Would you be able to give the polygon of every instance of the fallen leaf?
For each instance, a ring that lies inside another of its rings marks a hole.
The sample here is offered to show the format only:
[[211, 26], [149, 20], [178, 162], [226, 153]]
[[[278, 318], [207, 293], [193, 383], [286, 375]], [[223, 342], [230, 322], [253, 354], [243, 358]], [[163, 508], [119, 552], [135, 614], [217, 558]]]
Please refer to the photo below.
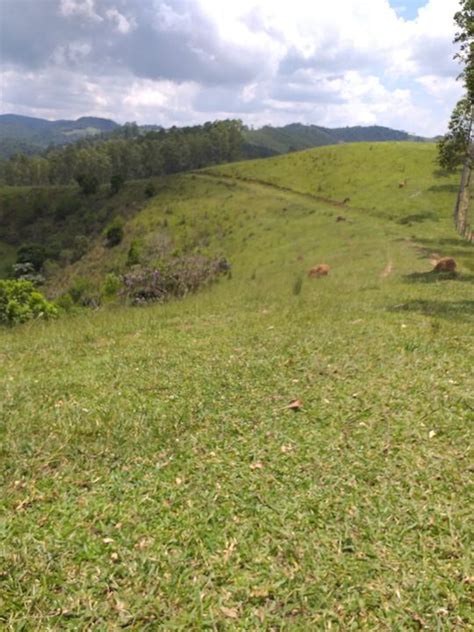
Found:
[[282, 445], [280, 449], [282, 453], [288, 453], [292, 451], [294, 449], [293, 446], [289, 445]]
[[119, 561], [119, 557], [118, 553], [114, 552], [110, 555], [110, 557], [111, 561], [115, 563]]
[[229, 618], [236, 619], [239, 617], [238, 612], [236, 608], [230, 608], [222, 606], [221, 610], [224, 615]]
[[254, 470], [258, 469], [262, 469], [264, 467], [262, 463], [261, 462], [258, 462], [250, 464], [250, 469]]
[[104, 544], [110, 544], [114, 542], [114, 539], [109, 537], [106, 537], [102, 540]]
[[298, 411], [302, 407], [302, 403], [300, 400], [296, 399], [290, 402], [290, 404], [288, 404], [286, 408], [291, 410]]
[[431, 430], [428, 435], [429, 439], [431, 439], [435, 437], [436, 436], [436, 432], [433, 430]]

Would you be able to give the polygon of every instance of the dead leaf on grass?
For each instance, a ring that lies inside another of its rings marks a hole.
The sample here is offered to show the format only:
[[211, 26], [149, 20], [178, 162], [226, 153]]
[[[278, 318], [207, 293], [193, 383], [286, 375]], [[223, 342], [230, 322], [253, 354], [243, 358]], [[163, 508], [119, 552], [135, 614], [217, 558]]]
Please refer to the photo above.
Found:
[[302, 404], [301, 400], [297, 399], [293, 400], [286, 406], [287, 409], [292, 410], [296, 412], [300, 410], [302, 408]]
[[264, 466], [263, 463], [259, 462], [255, 462], [255, 463], [250, 464], [250, 469], [254, 470], [259, 469], [263, 469]]
[[238, 619], [239, 615], [238, 610], [235, 608], [230, 608], [222, 606], [221, 609], [222, 612], [226, 617], [234, 619]]

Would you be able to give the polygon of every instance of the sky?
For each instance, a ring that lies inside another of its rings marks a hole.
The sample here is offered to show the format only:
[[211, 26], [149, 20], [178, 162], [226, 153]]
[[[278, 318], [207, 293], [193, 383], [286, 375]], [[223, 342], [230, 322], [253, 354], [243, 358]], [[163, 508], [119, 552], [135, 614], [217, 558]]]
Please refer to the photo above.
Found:
[[453, 16], [460, 6], [457, 0], [0, 0], [0, 113], [13, 113], [50, 119], [72, 119], [87, 115], [165, 126], [195, 124], [223, 118], [240, 118], [247, 125], [258, 127], [267, 124], [277, 126], [295, 122], [333, 127], [352, 125], [383, 125], [426, 136], [444, 133], [454, 104], [462, 95], [462, 85], [456, 79], [461, 67], [453, 59], [456, 49], [452, 42], [455, 31]]

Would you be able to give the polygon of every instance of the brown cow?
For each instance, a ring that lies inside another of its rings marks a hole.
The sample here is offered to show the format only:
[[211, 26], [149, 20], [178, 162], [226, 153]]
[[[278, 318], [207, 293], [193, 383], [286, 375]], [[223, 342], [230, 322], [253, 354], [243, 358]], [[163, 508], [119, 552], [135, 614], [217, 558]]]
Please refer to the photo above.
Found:
[[457, 265], [454, 259], [450, 257], [443, 257], [437, 261], [435, 267], [433, 268], [433, 272], [448, 272], [455, 273]]
[[328, 275], [328, 274], [330, 270], [330, 266], [327, 264], [318, 264], [310, 269], [308, 272], [308, 277], [313, 278], [317, 278], [319, 277]]

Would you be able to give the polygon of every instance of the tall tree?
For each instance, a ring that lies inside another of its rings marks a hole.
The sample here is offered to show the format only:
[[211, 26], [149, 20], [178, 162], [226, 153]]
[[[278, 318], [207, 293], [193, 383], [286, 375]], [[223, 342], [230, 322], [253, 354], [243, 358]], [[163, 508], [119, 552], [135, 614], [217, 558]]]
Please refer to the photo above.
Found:
[[460, 10], [453, 16], [458, 28], [453, 42], [459, 45], [459, 50], [455, 57], [462, 64], [463, 68], [459, 78], [463, 81], [465, 89], [465, 96], [457, 104], [453, 111], [447, 133], [439, 144], [439, 162], [442, 167], [452, 171], [462, 163], [463, 168], [460, 185], [454, 216], [456, 228], [459, 234], [472, 241], [474, 237], [470, 225], [471, 190], [473, 185], [472, 173], [474, 166], [474, 141], [473, 137], [474, 127], [474, 0], [460, 0]]

